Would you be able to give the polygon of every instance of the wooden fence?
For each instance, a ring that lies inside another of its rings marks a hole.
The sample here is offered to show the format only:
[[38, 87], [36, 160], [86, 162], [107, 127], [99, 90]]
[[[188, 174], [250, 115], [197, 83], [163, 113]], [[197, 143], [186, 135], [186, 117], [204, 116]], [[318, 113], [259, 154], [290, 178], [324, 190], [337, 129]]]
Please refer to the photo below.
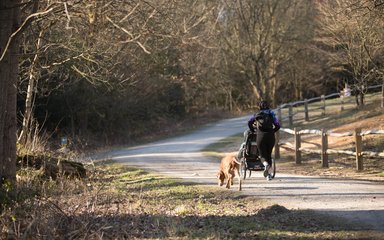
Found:
[[[322, 162], [322, 167], [329, 168], [328, 155], [331, 154], [344, 154], [351, 155], [355, 156], [356, 160], [356, 168], [358, 171], [363, 170], [363, 156], [375, 157], [379, 157], [384, 158], [384, 152], [379, 152], [363, 151], [363, 136], [374, 134], [384, 134], [384, 130], [370, 130], [362, 131], [359, 127], [353, 132], [335, 133], [328, 131], [324, 129], [320, 130], [298, 130], [298, 128], [291, 129], [285, 128], [281, 128], [280, 130], [289, 134], [294, 135], [294, 144], [287, 142], [279, 142], [279, 133], [276, 133], [275, 156], [276, 160], [280, 158], [280, 146], [295, 152], [295, 160], [296, 164], [300, 164], [302, 159], [301, 157], [301, 153], [313, 153], [320, 154]], [[344, 150], [329, 149], [328, 144], [328, 137], [345, 137], [348, 136], [354, 136], [355, 150], [356, 151]], [[305, 134], [310, 134], [317, 135], [321, 136], [321, 149], [315, 150], [301, 147], [301, 135]]]
[[[338, 99], [331, 105], [340, 105], [340, 111], [343, 111], [346, 104], [354, 101], [353, 97], [345, 97], [340, 93], [334, 93], [329, 95], [322, 95], [321, 97], [317, 97], [300, 101], [293, 102], [280, 105], [277, 109], [273, 109], [278, 112], [277, 113], [280, 122], [288, 120], [289, 127], [291, 128], [293, 127], [294, 117], [300, 113], [304, 113], [302, 118], [306, 121], [310, 121], [310, 111], [316, 111], [321, 110], [321, 116], [325, 116], [326, 112], [327, 105], [325, 100], [332, 98]], [[370, 86], [366, 89], [370, 90], [374, 89], [381, 88], [381, 107], [384, 107], [384, 84], [380, 85]], [[319, 107], [308, 108], [308, 104], [315, 102], [320, 102]], [[288, 112], [287, 116], [283, 117], [282, 110], [287, 108]], [[304, 107], [302, 110], [298, 109], [300, 107]], [[297, 109], [294, 113], [294, 108], [298, 108]], [[296, 118], [298, 119], [298, 115]]]
[[[374, 134], [384, 134], [384, 130], [368, 130], [362, 132], [360, 128], [356, 128], [354, 132], [335, 133], [324, 129], [320, 130], [300, 130], [297, 128], [291, 129], [287, 128], [280, 128], [281, 131], [294, 135], [294, 143], [284, 142], [280, 142], [279, 137], [280, 139], [279, 133], [276, 133], [276, 142], [274, 150], [275, 152], [275, 159], [280, 159], [280, 147], [295, 151], [295, 163], [300, 164], [302, 159], [301, 156], [302, 153], [313, 153], [321, 155], [322, 167], [329, 168], [328, 154], [343, 154], [355, 156], [356, 160], [356, 168], [358, 171], [363, 170], [363, 156], [384, 158], [384, 152], [379, 152], [363, 151], [363, 136]], [[353, 102], [353, 97], [345, 97], [340, 93], [334, 93], [327, 96], [323, 95], [319, 97], [283, 104], [276, 109], [274, 109], [277, 113], [280, 123], [287, 120], [290, 128], [293, 126], [294, 116], [303, 113], [302, 118], [306, 121], [310, 121], [310, 110], [314, 111], [321, 110], [321, 116], [325, 116], [326, 112], [326, 99], [333, 98], [339, 98], [331, 105], [340, 105], [340, 111], [344, 111], [345, 104]], [[329, 149], [328, 144], [328, 137], [345, 137], [347, 136], [354, 136], [355, 150], [356, 151]], [[321, 136], [321, 149], [318, 150], [301, 147], [301, 136], [306, 134], [309, 134]], [[369, 86], [367, 90], [381, 88], [381, 107], [384, 108], [384, 84], [381, 85]], [[313, 107], [309, 109], [308, 104], [319, 101], [320, 101], [319, 107]], [[283, 117], [282, 112], [283, 108], [288, 108], [288, 113], [286, 117]], [[303, 109], [294, 111], [294, 107], [298, 108], [299, 106], [303, 106]]]

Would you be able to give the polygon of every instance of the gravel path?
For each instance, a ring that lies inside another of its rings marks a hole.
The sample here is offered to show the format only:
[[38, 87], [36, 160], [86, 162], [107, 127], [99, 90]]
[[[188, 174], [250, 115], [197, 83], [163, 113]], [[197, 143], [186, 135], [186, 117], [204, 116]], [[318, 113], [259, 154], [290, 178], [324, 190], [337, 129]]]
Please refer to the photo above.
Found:
[[[337, 179], [292, 175], [284, 174], [278, 171], [278, 161], [276, 179], [267, 182], [262, 176], [262, 172], [253, 172], [251, 177], [244, 181], [242, 194], [257, 196], [291, 209], [311, 209], [346, 217], [350, 222], [363, 223], [364, 227], [374, 230], [384, 231], [384, 184], [366, 181]], [[208, 125], [201, 129], [189, 134], [152, 143], [116, 151], [109, 152], [106, 158], [113, 159], [123, 163], [152, 171], [156, 171], [164, 175], [213, 186], [218, 185], [215, 176], [220, 164], [215, 160], [202, 155], [200, 151], [205, 146], [235, 134], [243, 134], [249, 116], [224, 120], [214, 124]]]

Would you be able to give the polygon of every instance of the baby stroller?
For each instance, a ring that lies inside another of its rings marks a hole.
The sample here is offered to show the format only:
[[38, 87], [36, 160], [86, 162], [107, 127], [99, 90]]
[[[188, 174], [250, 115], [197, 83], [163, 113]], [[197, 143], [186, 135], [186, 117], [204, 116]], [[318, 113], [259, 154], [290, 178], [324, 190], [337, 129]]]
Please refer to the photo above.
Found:
[[[258, 150], [256, 140], [256, 133], [250, 133], [246, 142], [247, 143], [243, 143], [239, 152], [239, 159], [241, 160], [240, 173], [241, 177], [246, 180], [247, 170], [249, 173], [248, 178], [252, 176], [251, 175], [252, 171], [264, 171], [265, 167], [261, 161], [261, 160], [258, 154]], [[268, 172], [269, 172], [271, 178], [273, 179], [275, 176], [276, 172], [276, 168], [274, 159], [272, 159], [272, 163]]]

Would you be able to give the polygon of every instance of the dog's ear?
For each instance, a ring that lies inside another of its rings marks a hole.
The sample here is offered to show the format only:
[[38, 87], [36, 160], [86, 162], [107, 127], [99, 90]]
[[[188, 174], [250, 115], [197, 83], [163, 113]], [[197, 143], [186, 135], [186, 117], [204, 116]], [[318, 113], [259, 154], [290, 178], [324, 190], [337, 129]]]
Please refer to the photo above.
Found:
[[223, 171], [221, 170], [216, 174], [218, 181], [218, 185], [221, 186], [224, 184], [225, 176]]
[[222, 179], [224, 174], [222, 170], [220, 170], [216, 175], [217, 179]]

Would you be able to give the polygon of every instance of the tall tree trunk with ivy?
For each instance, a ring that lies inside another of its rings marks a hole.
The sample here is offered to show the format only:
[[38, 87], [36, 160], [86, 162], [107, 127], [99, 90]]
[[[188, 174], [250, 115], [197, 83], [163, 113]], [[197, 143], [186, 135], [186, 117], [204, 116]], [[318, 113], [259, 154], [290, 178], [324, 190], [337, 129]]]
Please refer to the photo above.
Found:
[[3, 186], [4, 183], [15, 183], [16, 177], [16, 95], [17, 91], [16, 86], [18, 74], [18, 66], [19, 62], [18, 51], [18, 42], [13, 33], [15, 33], [19, 26], [19, 20], [20, 16], [19, 9], [20, 0], [2, 0], [0, 3], [0, 82], [0, 178]]

